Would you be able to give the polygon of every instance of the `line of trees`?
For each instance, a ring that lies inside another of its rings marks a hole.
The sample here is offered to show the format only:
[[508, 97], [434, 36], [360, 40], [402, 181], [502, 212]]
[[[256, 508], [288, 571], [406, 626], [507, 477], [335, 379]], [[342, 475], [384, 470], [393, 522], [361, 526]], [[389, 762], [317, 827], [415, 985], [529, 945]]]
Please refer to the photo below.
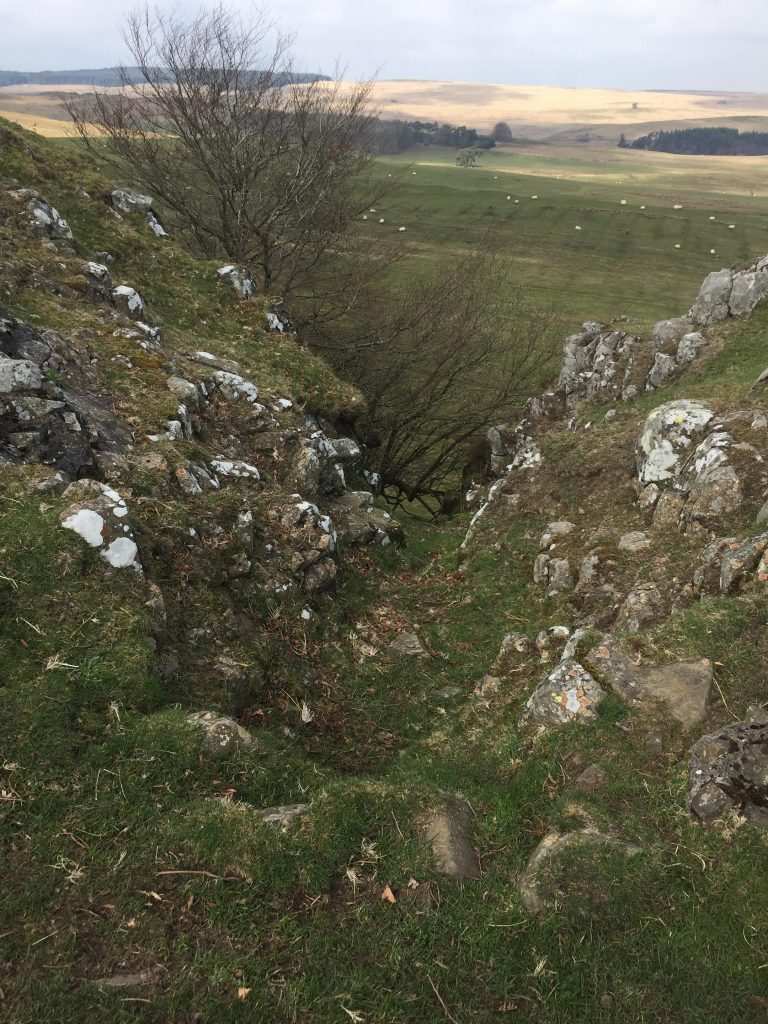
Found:
[[475, 129], [431, 121], [400, 121], [380, 119], [376, 122], [372, 140], [372, 144], [375, 152], [382, 155], [401, 153], [418, 146], [439, 146], [460, 149], [492, 149], [495, 145], [495, 139], [491, 136], [480, 133]]
[[768, 133], [754, 131], [742, 132], [737, 129], [722, 127], [696, 127], [683, 129], [655, 131], [629, 142], [623, 133], [618, 143], [619, 147], [681, 154], [700, 155], [768, 155]]

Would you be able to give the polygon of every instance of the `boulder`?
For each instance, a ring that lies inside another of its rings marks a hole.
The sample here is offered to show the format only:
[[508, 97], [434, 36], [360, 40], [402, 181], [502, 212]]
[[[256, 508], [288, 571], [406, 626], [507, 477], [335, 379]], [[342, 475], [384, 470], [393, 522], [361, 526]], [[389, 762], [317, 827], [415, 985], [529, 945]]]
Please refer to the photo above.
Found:
[[678, 370], [678, 366], [674, 357], [662, 352], [657, 352], [654, 358], [654, 361], [647, 378], [646, 390], [653, 390], [662, 386], [673, 377]]
[[576, 721], [593, 720], [596, 716], [596, 709], [607, 695], [585, 668], [572, 658], [565, 658], [538, 685], [526, 704], [521, 723], [531, 722], [547, 725], [561, 725]]
[[723, 269], [709, 274], [705, 279], [690, 311], [690, 318], [696, 324], [704, 326], [719, 321], [727, 319], [730, 314], [729, 303], [733, 286], [733, 271], [729, 269]]
[[133, 190], [125, 189], [114, 189], [111, 194], [112, 207], [123, 213], [132, 214], [132, 213], [147, 214], [152, 208], [153, 202], [152, 197]]
[[72, 232], [67, 222], [55, 208], [42, 198], [35, 197], [28, 202], [27, 209], [31, 217], [31, 224], [33, 229], [37, 234], [45, 236], [55, 241], [71, 242], [73, 238]]
[[657, 586], [653, 583], [637, 584], [627, 595], [619, 608], [614, 627], [617, 632], [633, 635], [640, 633], [645, 627], [662, 619], [665, 613], [665, 603]]
[[684, 399], [666, 403], [653, 410], [647, 418], [637, 448], [637, 471], [641, 484], [672, 482], [680, 470], [684, 460], [704, 433], [714, 416], [713, 411], [701, 403]]
[[112, 289], [111, 295], [113, 303], [117, 309], [125, 315], [134, 320], [141, 320], [145, 311], [144, 301], [138, 292], [132, 287], [125, 285], [121, 285]]
[[394, 655], [404, 657], [413, 657], [422, 658], [429, 656], [416, 633], [411, 631], [403, 631], [398, 634], [390, 644], [388, 649]]
[[713, 677], [712, 663], [707, 659], [690, 659], [662, 665], [652, 666], [641, 665], [632, 659], [626, 649], [618, 642], [610, 638], [589, 652], [586, 662], [604, 682], [627, 703], [642, 710], [652, 709], [655, 705], [662, 704], [672, 718], [688, 731], [706, 718]]
[[709, 824], [730, 812], [735, 812], [756, 824], [768, 827], [768, 719], [762, 712], [753, 719], [738, 722], [702, 737], [692, 748], [690, 754], [688, 784], [688, 805], [691, 815], [703, 824]]
[[187, 719], [193, 726], [201, 731], [205, 750], [215, 757], [223, 757], [231, 755], [239, 750], [251, 748], [254, 744], [252, 736], [232, 718], [213, 711], [201, 711], [189, 715]]

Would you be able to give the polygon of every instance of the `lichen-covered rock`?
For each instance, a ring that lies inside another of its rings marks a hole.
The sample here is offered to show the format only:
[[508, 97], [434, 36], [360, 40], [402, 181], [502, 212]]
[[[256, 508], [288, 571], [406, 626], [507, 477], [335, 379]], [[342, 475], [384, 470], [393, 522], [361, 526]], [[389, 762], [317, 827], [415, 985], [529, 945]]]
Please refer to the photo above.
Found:
[[740, 271], [735, 271], [729, 268], [714, 272], [707, 277], [703, 283], [689, 315], [696, 324], [706, 325], [732, 317], [747, 317], [768, 295], [768, 257], [763, 257], [747, 269]]
[[258, 405], [259, 392], [256, 385], [238, 374], [219, 369], [213, 376], [213, 382], [218, 391], [223, 397], [232, 401], [238, 401], [242, 400], [254, 406]]
[[701, 403], [683, 399], [666, 403], [653, 410], [646, 419], [637, 449], [637, 466], [639, 479], [642, 484], [671, 482], [680, 471], [683, 461], [703, 434], [714, 417], [713, 411]]
[[128, 568], [140, 573], [142, 568], [137, 547], [128, 518], [129, 512], [124, 499], [112, 488], [95, 480], [85, 479], [72, 484], [64, 491], [63, 497], [72, 504], [60, 515], [60, 526], [79, 535], [89, 546], [98, 550], [101, 557], [110, 567], [118, 569]]
[[701, 332], [691, 332], [684, 335], [679, 342], [676, 355], [677, 361], [681, 367], [695, 360], [699, 354], [701, 350], [705, 348], [707, 344], [707, 340]]
[[114, 189], [111, 194], [111, 201], [114, 208], [124, 213], [130, 214], [134, 213], [145, 214], [151, 210], [153, 203], [152, 197], [129, 189]]
[[253, 747], [254, 741], [250, 733], [231, 718], [214, 711], [201, 711], [188, 715], [188, 721], [201, 732], [204, 746], [207, 752], [215, 757], [229, 756], [239, 750]]
[[650, 540], [647, 534], [641, 531], [630, 531], [619, 538], [618, 545], [619, 551], [625, 551], [633, 554], [638, 553], [650, 547]]
[[725, 542], [720, 551], [720, 573], [719, 586], [720, 592], [725, 594], [736, 590], [747, 576], [754, 573], [763, 555], [768, 548], [768, 534], [765, 533], [739, 542]]
[[527, 701], [521, 724], [531, 722], [546, 725], [561, 725], [576, 721], [593, 720], [596, 716], [596, 710], [606, 695], [594, 678], [574, 658], [567, 658], [559, 663], [541, 682]]
[[635, 635], [643, 631], [645, 627], [661, 620], [665, 613], [665, 603], [657, 586], [653, 583], [639, 584], [632, 588], [620, 606], [615, 623], [615, 628], [618, 632]]
[[402, 631], [393, 639], [389, 646], [389, 651], [394, 655], [404, 657], [410, 657], [423, 658], [429, 656], [417, 634], [411, 631]]
[[144, 302], [140, 294], [132, 287], [125, 285], [121, 285], [112, 289], [111, 296], [116, 308], [130, 318], [134, 320], [141, 320], [145, 311], [145, 307]]
[[248, 299], [255, 295], [256, 287], [254, 282], [248, 270], [244, 268], [233, 265], [226, 265], [217, 269], [217, 275], [220, 280], [229, 284], [241, 299]]
[[56, 208], [40, 197], [34, 197], [27, 203], [27, 209], [30, 215], [32, 228], [36, 233], [47, 237], [55, 241], [71, 242], [74, 238], [69, 225]]
[[693, 746], [690, 753], [688, 787], [688, 803], [691, 814], [703, 824], [710, 824], [730, 812], [735, 812], [764, 827], [768, 826], [768, 719], [762, 713], [753, 719], [739, 722], [704, 736]]
[[651, 390], [661, 387], [677, 373], [678, 369], [678, 365], [674, 357], [663, 352], [659, 352], [655, 355], [653, 364], [648, 374], [646, 389]]
[[404, 534], [400, 523], [387, 512], [374, 506], [372, 492], [362, 491], [351, 491], [333, 501], [328, 508], [336, 527], [339, 538], [342, 543], [349, 546], [401, 544], [404, 540]]
[[83, 266], [83, 271], [86, 281], [86, 294], [92, 301], [105, 302], [109, 301], [113, 288], [111, 275], [108, 267], [104, 264], [93, 261], [87, 261]]

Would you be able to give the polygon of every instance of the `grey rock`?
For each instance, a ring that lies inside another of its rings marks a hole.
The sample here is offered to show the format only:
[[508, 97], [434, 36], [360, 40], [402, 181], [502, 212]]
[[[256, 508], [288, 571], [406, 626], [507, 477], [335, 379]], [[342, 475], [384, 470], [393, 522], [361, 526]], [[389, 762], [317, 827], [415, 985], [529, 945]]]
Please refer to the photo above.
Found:
[[244, 268], [233, 265], [226, 265], [217, 269], [217, 275], [220, 280], [229, 284], [241, 299], [248, 299], [255, 295], [256, 287], [254, 282], [248, 270]]
[[539, 684], [527, 702], [520, 724], [530, 721], [546, 725], [561, 725], [576, 721], [593, 720], [596, 716], [596, 709], [605, 697], [605, 693], [592, 676], [575, 659], [564, 659]]
[[113, 289], [111, 295], [116, 308], [132, 319], [137, 320], [141, 320], [145, 311], [144, 301], [138, 292], [132, 287], [125, 285], [120, 285]]
[[187, 719], [191, 725], [200, 730], [204, 747], [208, 753], [216, 757], [222, 757], [229, 756], [239, 750], [248, 749], [254, 746], [254, 741], [251, 735], [232, 718], [213, 711], [201, 711], [189, 715]]
[[151, 210], [153, 203], [152, 197], [129, 189], [114, 189], [111, 194], [111, 198], [112, 206], [121, 212], [129, 214], [134, 213], [146, 214]]
[[191, 359], [200, 364], [230, 373], [234, 375], [240, 375], [241, 371], [241, 367], [239, 363], [233, 360], [210, 353], [201, 349], [190, 354]]
[[691, 332], [683, 336], [680, 341], [677, 350], [677, 362], [681, 365], [687, 364], [695, 360], [701, 350], [707, 346], [707, 340], [701, 332]]
[[477, 855], [472, 842], [473, 818], [472, 810], [466, 801], [454, 796], [449, 796], [437, 807], [430, 809], [423, 817], [421, 825], [427, 841], [431, 847], [436, 869], [442, 874], [457, 880], [468, 880], [480, 878], [480, 870]]
[[680, 470], [682, 462], [703, 434], [714, 417], [713, 411], [701, 403], [683, 399], [666, 403], [653, 410], [646, 419], [637, 449], [637, 464], [639, 481], [643, 484], [670, 482]]
[[747, 575], [754, 572], [762, 556], [768, 547], [768, 532], [758, 536], [752, 537], [738, 544], [728, 543], [723, 547], [720, 560], [720, 579], [719, 590], [725, 594], [734, 591]]
[[696, 324], [705, 325], [726, 319], [730, 313], [729, 305], [733, 286], [733, 271], [728, 268], [709, 274], [701, 286], [699, 293], [690, 311], [690, 317]]
[[427, 652], [423, 646], [417, 634], [411, 631], [403, 631], [396, 636], [394, 640], [390, 643], [388, 650], [393, 654], [398, 656], [423, 658], [428, 656]]
[[8, 394], [32, 390], [39, 390], [42, 386], [42, 374], [37, 364], [25, 359], [11, 359], [0, 354], [0, 394]]
[[634, 635], [642, 632], [645, 627], [662, 619], [665, 613], [665, 603], [657, 586], [653, 583], [637, 584], [627, 595], [619, 609], [615, 623], [615, 628], [618, 632]]
[[678, 366], [674, 357], [662, 352], [657, 352], [654, 358], [654, 362], [648, 375], [647, 382], [647, 389], [652, 390], [662, 386], [674, 376], [678, 369]]
[[310, 812], [311, 804], [281, 805], [255, 810], [256, 816], [266, 823], [277, 827], [282, 831], [286, 831], [292, 827], [302, 818]]
[[640, 531], [632, 531], [621, 536], [618, 543], [619, 550], [631, 553], [638, 553], [649, 548], [651, 543], [648, 535]]
[[632, 660], [625, 648], [612, 638], [592, 650], [587, 657], [587, 662], [612, 690], [629, 704], [647, 710], [659, 702], [684, 729], [688, 730], [705, 720], [713, 678], [712, 663], [707, 659], [692, 659], [656, 666], [641, 665]]
[[768, 827], [768, 719], [763, 715], [746, 721], [741, 721], [702, 737], [690, 751], [688, 801], [690, 813], [703, 824], [709, 824], [732, 810], [753, 823]]

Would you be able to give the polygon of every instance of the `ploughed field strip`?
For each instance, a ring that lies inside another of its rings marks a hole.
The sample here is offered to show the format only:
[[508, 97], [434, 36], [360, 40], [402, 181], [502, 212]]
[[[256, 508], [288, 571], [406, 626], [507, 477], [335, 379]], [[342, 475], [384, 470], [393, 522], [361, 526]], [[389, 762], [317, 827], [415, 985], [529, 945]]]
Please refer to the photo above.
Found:
[[[386, 512], [363, 447], [348, 434], [362, 398], [296, 339], [269, 296], [257, 295], [247, 268], [191, 258], [150, 198], [104, 176], [85, 156], [0, 124], [0, 825], [6, 881], [0, 906], [0, 1005], [10, 1021], [152, 1020], [283, 1021], [757, 1021], [765, 1018], [766, 915], [766, 586], [768, 582], [768, 406], [766, 402], [768, 259], [708, 260], [688, 296], [671, 273], [636, 319], [648, 319], [668, 292], [674, 299], [651, 329], [607, 315], [603, 306], [564, 342], [559, 379], [488, 436], [490, 475], [471, 486], [467, 512], [436, 526]], [[413, 187], [395, 219], [416, 252], [424, 243]], [[528, 203], [552, 203], [540, 182]], [[651, 293], [655, 266], [645, 263], [643, 285]]]

